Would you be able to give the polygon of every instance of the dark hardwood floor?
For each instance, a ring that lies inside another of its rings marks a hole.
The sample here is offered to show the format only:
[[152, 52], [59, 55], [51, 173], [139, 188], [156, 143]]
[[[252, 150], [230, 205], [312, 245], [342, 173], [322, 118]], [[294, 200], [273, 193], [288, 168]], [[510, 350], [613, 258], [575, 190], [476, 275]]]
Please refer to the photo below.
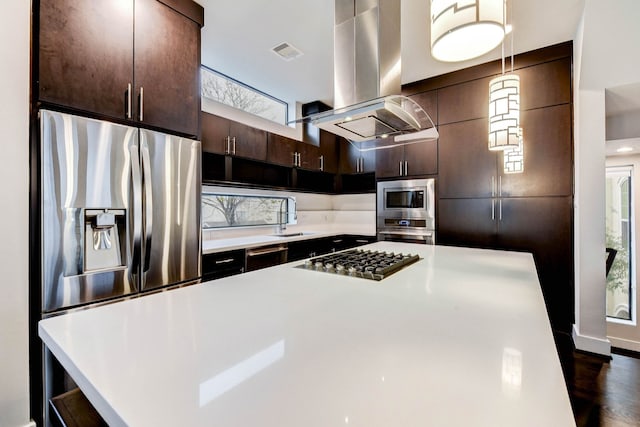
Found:
[[564, 374], [566, 380], [577, 427], [593, 427], [598, 426], [613, 427], [640, 426], [640, 359], [637, 354], [614, 350], [611, 360], [594, 355], [575, 351], [569, 335], [556, 334], [556, 341]]

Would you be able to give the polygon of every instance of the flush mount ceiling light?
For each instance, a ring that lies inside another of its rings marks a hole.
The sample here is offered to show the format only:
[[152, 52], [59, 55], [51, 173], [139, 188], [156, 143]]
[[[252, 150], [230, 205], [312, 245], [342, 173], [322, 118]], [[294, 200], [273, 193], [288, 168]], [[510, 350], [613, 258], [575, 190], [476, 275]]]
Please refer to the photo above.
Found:
[[431, 0], [431, 54], [435, 59], [446, 62], [454, 62], [468, 60], [483, 55], [498, 46], [503, 40], [505, 32], [504, 21], [504, 0]]

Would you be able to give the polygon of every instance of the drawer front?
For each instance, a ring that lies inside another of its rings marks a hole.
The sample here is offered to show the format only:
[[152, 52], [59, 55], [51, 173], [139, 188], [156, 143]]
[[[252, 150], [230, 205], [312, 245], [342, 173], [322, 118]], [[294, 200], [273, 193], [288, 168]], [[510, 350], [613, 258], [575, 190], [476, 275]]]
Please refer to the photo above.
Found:
[[225, 252], [203, 255], [202, 260], [202, 264], [203, 280], [211, 280], [236, 274], [243, 273], [245, 268], [245, 250], [234, 250]]

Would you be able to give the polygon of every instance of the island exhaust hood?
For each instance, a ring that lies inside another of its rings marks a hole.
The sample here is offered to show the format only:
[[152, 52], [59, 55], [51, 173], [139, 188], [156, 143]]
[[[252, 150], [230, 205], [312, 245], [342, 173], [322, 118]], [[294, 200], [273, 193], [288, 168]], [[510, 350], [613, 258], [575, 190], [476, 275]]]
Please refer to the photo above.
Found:
[[365, 141], [380, 138], [393, 137], [394, 142], [406, 142], [438, 138], [438, 132], [428, 114], [412, 99], [399, 95], [401, 88], [400, 0], [335, 0], [334, 55], [334, 109], [304, 117], [303, 121], [352, 141]]

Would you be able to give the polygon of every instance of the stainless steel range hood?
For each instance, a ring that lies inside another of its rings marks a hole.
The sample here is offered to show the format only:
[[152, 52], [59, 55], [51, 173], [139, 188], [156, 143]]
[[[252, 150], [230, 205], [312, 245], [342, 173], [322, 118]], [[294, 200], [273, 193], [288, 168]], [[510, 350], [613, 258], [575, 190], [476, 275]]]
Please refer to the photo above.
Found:
[[438, 138], [438, 133], [433, 122], [426, 112], [415, 102], [407, 97], [399, 95], [401, 88], [400, 0], [335, 0], [334, 55], [334, 110], [315, 114], [302, 119], [306, 122], [352, 141], [361, 141], [392, 137], [398, 142]]

